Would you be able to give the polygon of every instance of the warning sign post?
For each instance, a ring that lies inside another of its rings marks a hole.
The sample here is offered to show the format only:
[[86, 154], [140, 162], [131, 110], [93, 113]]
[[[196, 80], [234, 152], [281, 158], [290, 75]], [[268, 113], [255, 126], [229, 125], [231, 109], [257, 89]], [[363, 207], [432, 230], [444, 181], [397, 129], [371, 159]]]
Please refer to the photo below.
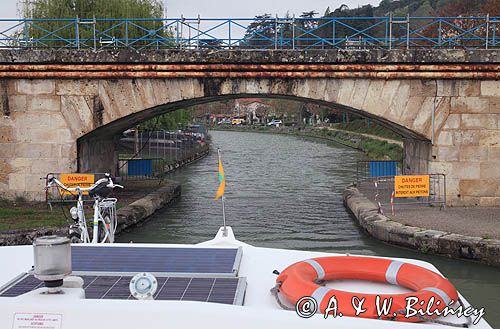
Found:
[[408, 197], [428, 197], [430, 193], [429, 175], [405, 175], [403, 176], [395, 176], [394, 187], [395, 197], [399, 198]]

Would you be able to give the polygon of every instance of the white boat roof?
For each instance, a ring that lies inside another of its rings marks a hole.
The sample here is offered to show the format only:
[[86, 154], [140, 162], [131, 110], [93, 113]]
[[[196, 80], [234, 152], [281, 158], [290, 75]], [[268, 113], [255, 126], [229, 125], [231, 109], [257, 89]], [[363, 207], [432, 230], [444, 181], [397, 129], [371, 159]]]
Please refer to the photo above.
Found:
[[[221, 229], [213, 240], [194, 245], [162, 244], [121, 244], [105, 245], [118, 248], [122, 247], [201, 248], [211, 247], [230, 248], [241, 247], [243, 252], [239, 271], [239, 277], [246, 277], [247, 286], [244, 306], [189, 301], [84, 299], [82, 294], [83, 290], [74, 288], [64, 288], [65, 295], [43, 295], [34, 292], [16, 297], [0, 297], [0, 328], [60, 329], [114, 328], [124, 329], [155, 328], [303, 328], [407, 328], [447, 328], [443, 325], [432, 323], [411, 323], [351, 317], [324, 318], [322, 314], [317, 314], [310, 318], [301, 318], [293, 311], [282, 310], [269, 290], [275, 285], [276, 275], [272, 273], [274, 269], [281, 271], [291, 264], [306, 259], [315, 257], [339, 255], [339, 254], [254, 247], [235, 239], [232, 230], [228, 226], [228, 237], [223, 237]], [[7, 283], [33, 266], [33, 246], [0, 247], [0, 287]], [[363, 293], [403, 293], [409, 290], [393, 285], [363, 281], [345, 281], [329, 282], [326, 286], [338, 289]], [[439, 273], [431, 263], [410, 259], [398, 259], [403, 261], [415, 264]], [[450, 316], [438, 319], [456, 323], [465, 323], [464, 317]], [[473, 328], [491, 328], [485, 320], [481, 319]], [[470, 305], [465, 298], [460, 296], [466, 307]], [[22, 326], [32, 320], [32, 326]], [[43, 316], [36, 321], [36, 314]]]

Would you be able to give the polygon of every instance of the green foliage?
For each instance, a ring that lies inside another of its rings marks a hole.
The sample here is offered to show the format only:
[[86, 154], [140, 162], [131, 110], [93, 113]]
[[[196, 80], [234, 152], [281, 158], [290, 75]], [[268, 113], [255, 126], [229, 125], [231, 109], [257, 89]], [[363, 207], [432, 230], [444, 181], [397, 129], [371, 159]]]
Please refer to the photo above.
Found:
[[428, 254], [432, 252], [432, 248], [431, 247], [427, 242], [423, 242], [421, 246], [418, 248], [421, 253]]
[[320, 134], [328, 136], [334, 140], [338, 141], [343, 144], [361, 150], [366, 154], [368, 158], [376, 160], [401, 160], [403, 156], [403, 148], [396, 144], [389, 143], [385, 141], [376, 140], [369, 137], [352, 134], [347, 131], [331, 130], [324, 129], [319, 132], [315, 132], [316, 134]]
[[371, 121], [370, 125], [369, 127], [367, 119], [357, 119], [352, 121], [345, 125], [339, 124], [334, 125], [335, 128], [347, 130], [359, 133], [364, 133], [378, 136], [392, 139], [397, 140], [402, 140], [401, 136], [393, 131], [375, 122]]
[[265, 48], [272, 44], [275, 37], [276, 29], [275, 23], [273, 21], [270, 14], [265, 14], [256, 16], [254, 21], [248, 25], [244, 38], [244, 42], [243, 47], [252, 47], [257, 48], [261, 47]]
[[[68, 45], [62, 39], [72, 39], [76, 43], [78, 37], [81, 47], [93, 47], [94, 24], [76, 24], [72, 21], [65, 20], [55, 21], [37, 21], [37, 19], [74, 19], [78, 18], [92, 20], [94, 16], [98, 19], [95, 25], [97, 42], [101, 40], [107, 42], [115, 40], [115, 45], [120, 46], [131, 43], [134, 39], [145, 38], [133, 44], [137, 46], [150, 43], [146, 38], [157, 37], [167, 37], [172, 34], [168, 29], [162, 28], [164, 23], [160, 20], [163, 16], [163, 3], [159, 0], [33, 0], [23, 7], [23, 18], [31, 18], [35, 20], [26, 30], [21, 30], [18, 38], [27, 40], [36, 39], [41, 39], [36, 46], [63, 46]], [[110, 19], [136, 18], [159, 19], [136, 22], [140, 27], [129, 24], [122, 24], [117, 27], [118, 21], [98, 21], [103, 18]], [[52, 34], [45, 31], [55, 32]], [[77, 36], [77, 27], [79, 31]]]
[[33, 0], [24, 10], [24, 16], [34, 18], [73, 18], [77, 17], [90, 19], [94, 16], [101, 18], [162, 18], [163, 12], [163, 6], [161, 1], [155, 0]]
[[140, 130], [175, 130], [180, 129], [186, 126], [192, 122], [194, 117], [194, 109], [191, 108], [187, 109], [181, 109], [161, 115], [157, 117], [144, 122], [140, 124]]

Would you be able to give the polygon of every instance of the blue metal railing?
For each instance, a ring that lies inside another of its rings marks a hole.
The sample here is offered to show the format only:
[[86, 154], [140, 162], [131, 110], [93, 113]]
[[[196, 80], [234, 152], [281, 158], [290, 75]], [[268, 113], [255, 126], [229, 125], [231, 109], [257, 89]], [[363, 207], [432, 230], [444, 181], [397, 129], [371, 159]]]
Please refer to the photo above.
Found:
[[333, 17], [311, 18], [280, 17], [250, 18], [213, 18], [131, 19], [82, 19], [76, 18], [54, 19], [0, 19], [0, 48], [47, 48], [58, 49], [71, 48], [82, 49], [127, 48], [139, 50], [144, 49], [181, 48], [190, 49], [288, 49], [295, 50], [353, 48], [357, 49], [374, 48], [457, 48], [461, 49], [478, 48], [499, 48], [500, 17], [395, 17], [391, 15], [384, 17]]

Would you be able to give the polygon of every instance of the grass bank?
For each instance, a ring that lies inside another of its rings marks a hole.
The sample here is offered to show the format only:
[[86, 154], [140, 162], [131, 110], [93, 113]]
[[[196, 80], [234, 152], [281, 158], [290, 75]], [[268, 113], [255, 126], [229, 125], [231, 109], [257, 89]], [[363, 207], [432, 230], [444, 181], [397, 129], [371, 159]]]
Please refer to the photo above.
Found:
[[353, 134], [349, 131], [319, 129], [314, 132], [322, 136], [326, 136], [360, 150], [366, 154], [369, 159], [378, 160], [401, 160], [403, 156], [403, 148], [399, 145], [384, 140], [380, 140], [363, 135]]
[[366, 120], [353, 120], [347, 124], [337, 123], [330, 126], [337, 129], [344, 130], [356, 133], [373, 135], [374, 136], [382, 137], [390, 139], [397, 141], [402, 141], [402, 137], [398, 134], [393, 131], [386, 128], [378, 124], [374, 123], [368, 124]]
[[[330, 142], [339, 144], [356, 149], [364, 153], [369, 159], [378, 160], [401, 160], [403, 156], [403, 148], [399, 143], [401, 139], [399, 135], [396, 136], [400, 139], [393, 139], [395, 143], [377, 139], [378, 136], [392, 140], [394, 133], [380, 126], [365, 129], [357, 128], [357, 124], [347, 126], [351, 129], [346, 130], [342, 129], [342, 125], [332, 127], [336, 130], [331, 130], [326, 127], [322, 128], [308, 128], [300, 129], [287, 127], [279, 128], [260, 126], [227, 126], [210, 128], [213, 130], [226, 130], [248, 132], [268, 133], [292, 135], [297, 137], [316, 138]], [[367, 136], [368, 135], [373, 135], [373, 137]]]
[[7, 231], [21, 229], [31, 229], [41, 227], [51, 228], [54, 227], [60, 227], [68, 223], [59, 209], [50, 210], [45, 203], [12, 202], [6, 201], [0, 201], [0, 231]]
[[[58, 203], [53, 204], [52, 211], [45, 202], [30, 202], [18, 197], [15, 201], [0, 200], [0, 232], [16, 230], [26, 230], [42, 228], [59, 228], [65, 226], [69, 226], [72, 222], [69, 212], [70, 207], [76, 206], [76, 202], [66, 203], [62, 204]], [[123, 183], [125, 189], [117, 192], [113, 195], [118, 198], [117, 207], [118, 209], [127, 205], [155, 190], [160, 186], [160, 180], [146, 180], [142, 181], [131, 181]], [[85, 213], [88, 220], [92, 218], [93, 213], [92, 202], [87, 202], [85, 205]]]

